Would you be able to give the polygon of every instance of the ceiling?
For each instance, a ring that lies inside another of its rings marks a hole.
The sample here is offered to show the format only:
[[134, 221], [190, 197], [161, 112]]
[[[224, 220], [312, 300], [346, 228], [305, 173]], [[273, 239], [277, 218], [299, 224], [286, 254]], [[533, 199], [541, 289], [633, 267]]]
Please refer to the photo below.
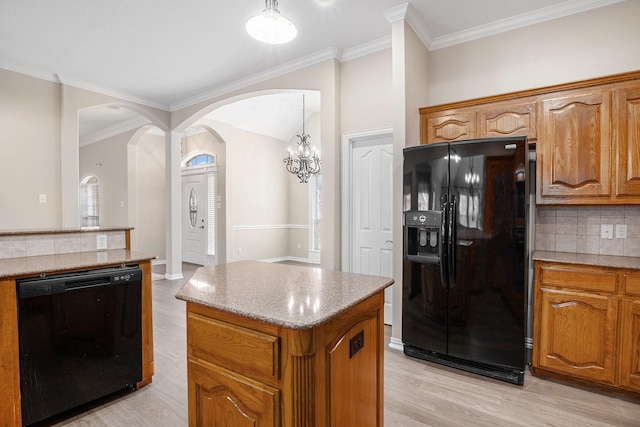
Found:
[[[272, 75], [332, 57], [345, 60], [390, 46], [391, 25], [387, 16], [395, 16], [407, 0], [279, 0], [279, 8], [282, 14], [292, 20], [298, 28], [298, 37], [285, 45], [266, 45], [252, 39], [243, 28], [247, 19], [264, 8], [264, 0], [113, 0], [100, 2], [83, 0], [0, 0], [0, 68], [7, 69], [96, 91], [171, 111]], [[428, 48], [434, 49], [499, 32], [621, 1], [616, 0], [409, 0], [407, 20]]]

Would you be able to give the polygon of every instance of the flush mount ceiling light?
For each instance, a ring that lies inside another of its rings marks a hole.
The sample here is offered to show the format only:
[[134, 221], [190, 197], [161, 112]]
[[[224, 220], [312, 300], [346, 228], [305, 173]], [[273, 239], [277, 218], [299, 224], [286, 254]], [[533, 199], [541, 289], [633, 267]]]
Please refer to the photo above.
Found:
[[259, 41], [270, 44], [280, 44], [288, 42], [294, 39], [297, 34], [297, 30], [294, 24], [288, 19], [281, 15], [278, 9], [278, 4], [277, 0], [265, 0], [265, 8], [262, 13], [254, 16], [249, 19], [246, 24], [246, 30], [252, 37]]

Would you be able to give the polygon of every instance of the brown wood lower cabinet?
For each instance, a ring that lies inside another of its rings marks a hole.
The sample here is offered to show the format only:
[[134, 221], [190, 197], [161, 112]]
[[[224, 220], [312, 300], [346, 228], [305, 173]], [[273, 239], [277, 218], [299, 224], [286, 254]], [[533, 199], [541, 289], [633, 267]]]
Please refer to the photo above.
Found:
[[640, 271], [559, 263], [535, 261], [533, 373], [540, 375], [557, 377], [640, 397]]
[[303, 330], [286, 328], [187, 302], [188, 380], [189, 426], [364, 426], [383, 426], [383, 321], [381, 316], [384, 293], [380, 292], [320, 325]]

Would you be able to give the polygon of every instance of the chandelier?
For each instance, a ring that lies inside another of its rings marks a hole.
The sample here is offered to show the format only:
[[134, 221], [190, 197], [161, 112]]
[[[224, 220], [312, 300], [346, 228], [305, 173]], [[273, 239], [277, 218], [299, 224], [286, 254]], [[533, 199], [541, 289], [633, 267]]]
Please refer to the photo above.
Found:
[[297, 34], [297, 30], [294, 24], [288, 19], [279, 13], [277, 0], [265, 0], [265, 8], [261, 13], [250, 18], [247, 22], [245, 27], [248, 33], [255, 39], [262, 42], [270, 44], [280, 44], [288, 42], [294, 39]]
[[289, 147], [289, 155], [282, 160], [286, 166], [287, 171], [295, 175], [300, 179], [300, 183], [307, 183], [310, 175], [319, 173], [321, 164], [317, 151], [311, 149], [309, 140], [310, 136], [306, 134], [304, 129], [305, 115], [305, 97], [303, 93], [303, 104], [302, 130], [301, 134], [297, 135], [299, 139], [295, 153]]

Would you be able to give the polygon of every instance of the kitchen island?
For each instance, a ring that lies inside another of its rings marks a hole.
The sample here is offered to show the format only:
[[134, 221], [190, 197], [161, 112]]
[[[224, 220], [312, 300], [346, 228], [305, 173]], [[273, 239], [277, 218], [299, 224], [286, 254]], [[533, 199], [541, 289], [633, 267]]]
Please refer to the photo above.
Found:
[[393, 283], [393, 279], [302, 267], [251, 261], [199, 268], [175, 297], [186, 301], [187, 331], [189, 426], [249, 425], [272, 426], [383, 426], [383, 321], [384, 289]]

